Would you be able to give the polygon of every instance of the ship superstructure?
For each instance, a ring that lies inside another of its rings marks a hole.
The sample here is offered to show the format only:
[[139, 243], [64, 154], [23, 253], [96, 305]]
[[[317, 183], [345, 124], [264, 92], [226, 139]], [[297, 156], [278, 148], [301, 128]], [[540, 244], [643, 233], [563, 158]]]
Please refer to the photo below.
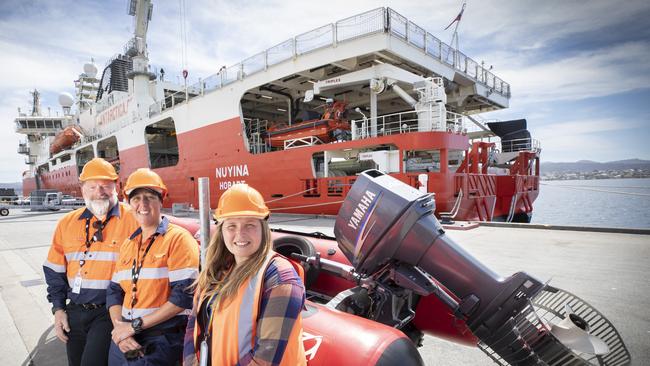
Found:
[[[39, 187], [55, 188], [79, 196], [77, 176], [85, 162], [96, 156], [106, 158], [118, 168], [121, 182], [136, 168], [149, 167], [157, 171], [169, 186], [170, 198], [165, 204], [180, 203], [197, 204], [196, 179], [203, 176], [211, 177], [212, 203], [215, 207], [220, 193], [236, 182], [245, 181], [261, 191], [273, 211], [335, 215], [357, 174], [368, 169], [378, 169], [424, 191], [435, 193], [438, 215], [459, 219], [528, 221], [539, 186], [539, 144], [529, 136], [524, 120], [484, 124], [478, 114], [509, 107], [510, 85], [458, 50], [452, 48], [390, 8], [379, 8], [303, 33], [189, 86], [171, 83], [149, 69], [145, 35], [152, 8], [149, 1], [131, 1], [130, 12], [137, 20], [134, 35], [121, 53], [109, 60], [101, 74], [93, 75], [91, 66], [79, 78], [74, 114], [69, 111], [45, 128], [35, 122], [37, 116], [21, 116], [16, 119], [17, 131], [27, 135], [27, 141], [18, 148], [28, 152], [30, 169], [24, 176], [24, 193]], [[70, 143], [53, 153], [49, 148], [68, 126], [75, 126]]]

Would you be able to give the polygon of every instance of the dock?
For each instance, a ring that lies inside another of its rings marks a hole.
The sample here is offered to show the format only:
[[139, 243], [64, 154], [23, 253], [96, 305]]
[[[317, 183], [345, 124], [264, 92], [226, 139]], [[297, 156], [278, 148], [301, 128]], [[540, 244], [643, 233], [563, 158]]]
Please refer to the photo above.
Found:
[[[551, 285], [567, 290], [582, 298], [604, 314], [620, 332], [633, 358], [632, 365], [647, 365], [650, 361], [650, 248], [650, 230], [612, 230], [543, 226], [518, 225], [484, 225], [464, 230], [447, 229], [447, 234], [488, 267], [505, 277], [517, 271], [525, 271], [543, 281], [550, 280]], [[52, 315], [47, 300], [42, 268], [56, 223], [68, 211], [52, 212], [35, 212], [12, 210], [11, 215], [0, 218], [0, 365], [65, 365], [66, 361], [64, 344], [54, 336]], [[427, 336], [420, 351], [426, 365], [495, 365], [492, 361], [477, 348], [466, 347]], [[272, 215], [271, 227], [332, 235], [333, 219], [329, 217], [286, 215]]]

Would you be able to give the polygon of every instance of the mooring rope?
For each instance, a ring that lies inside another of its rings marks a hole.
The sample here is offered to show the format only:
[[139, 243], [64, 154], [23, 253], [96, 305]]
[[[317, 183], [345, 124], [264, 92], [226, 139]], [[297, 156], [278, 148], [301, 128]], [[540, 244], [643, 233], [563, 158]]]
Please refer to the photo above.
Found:
[[[619, 194], [624, 195], [635, 196], [646, 197], [650, 197], [650, 194], [633, 192], [626, 192], [616, 191], [601, 189], [587, 188], [583, 186], [563, 185], [557, 185], [545, 183], [541, 183], [539, 184], [552, 187], [556, 187], [572, 189], [577, 190], [591, 191], [605, 193]], [[647, 188], [645, 187], [614, 187], [617, 188]]]

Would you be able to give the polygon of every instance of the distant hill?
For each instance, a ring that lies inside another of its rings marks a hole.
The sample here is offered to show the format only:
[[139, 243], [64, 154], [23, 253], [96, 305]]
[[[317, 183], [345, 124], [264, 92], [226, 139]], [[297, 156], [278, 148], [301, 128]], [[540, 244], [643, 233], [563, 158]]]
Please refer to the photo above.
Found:
[[17, 190], [22, 190], [22, 182], [16, 182], [14, 183], [0, 183], [0, 188], [13, 188]]
[[624, 160], [606, 162], [598, 162], [586, 160], [582, 160], [575, 162], [542, 162], [540, 166], [541, 173], [545, 174], [553, 172], [559, 173], [566, 172], [591, 172], [595, 170], [615, 170], [638, 169], [650, 169], [650, 160], [630, 159]]

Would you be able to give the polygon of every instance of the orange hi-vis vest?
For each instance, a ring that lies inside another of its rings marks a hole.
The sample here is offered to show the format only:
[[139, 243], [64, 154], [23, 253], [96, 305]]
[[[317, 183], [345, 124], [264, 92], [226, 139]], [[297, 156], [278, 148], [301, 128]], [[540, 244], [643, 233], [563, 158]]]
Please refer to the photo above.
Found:
[[[80, 208], [67, 214], [58, 222], [44, 267], [48, 269], [45, 273], [46, 281], [50, 287], [63, 281], [63, 286], [58, 286], [56, 293], [50, 293], [51, 301], [56, 307], [64, 307], [67, 298], [77, 303], [106, 303], [106, 289], [110, 282], [122, 242], [139, 226], [129, 207], [123, 204], [119, 203], [108, 212], [108, 221], [103, 228], [101, 241], [92, 241], [99, 220], [95, 217], [85, 208]], [[79, 293], [70, 293], [70, 289], [75, 281], [75, 276], [82, 279]], [[85, 242], [90, 239], [88, 248]]]
[[[255, 345], [256, 332], [265, 274], [270, 261], [275, 257], [283, 258], [278, 254], [271, 252], [260, 270], [248, 280], [243, 283], [234, 298], [221, 304], [217, 313], [213, 318], [211, 329], [212, 338], [210, 353], [212, 366], [236, 365], [241, 358], [252, 350]], [[286, 348], [280, 365], [293, 366], [306, 365], [306, 358], [302, 338], [302, 318], [300, 314], [296, 319], [288, 340]], [[195, 348], [199, 359], [200, 342], [198, 332], [200, 327], [196, 324], [194, 334]], [[289, 260], [301, 278], [304, 278], [302, 266]]]
[[[199, 258], [198, 248], [195, 240], [189, 232], [183, 228], [168, 222], [167, 218], [163, 218], [159, 227], [155, 238], [148, 253], [144, 259], [137, 284], [137, 303], [131, 309], [133, 285], [132, 280], [134, 259], [143, 257], [150, 238], [141, 239], [141, 229], [137, 230], [131, 237], [126, 239], [122, 246], [115, 268], [112, 281], [120, 286], [124, 292], [124, 297], [122, 305], [122, 318], [129, 320], [145, 316], [154, 312], [169, 300], [172, 292], [171, 285], [176, 282], [194, 280], [198, 274]], [[188, 315], [191, 311], [187, 309], [176, 315]]]

